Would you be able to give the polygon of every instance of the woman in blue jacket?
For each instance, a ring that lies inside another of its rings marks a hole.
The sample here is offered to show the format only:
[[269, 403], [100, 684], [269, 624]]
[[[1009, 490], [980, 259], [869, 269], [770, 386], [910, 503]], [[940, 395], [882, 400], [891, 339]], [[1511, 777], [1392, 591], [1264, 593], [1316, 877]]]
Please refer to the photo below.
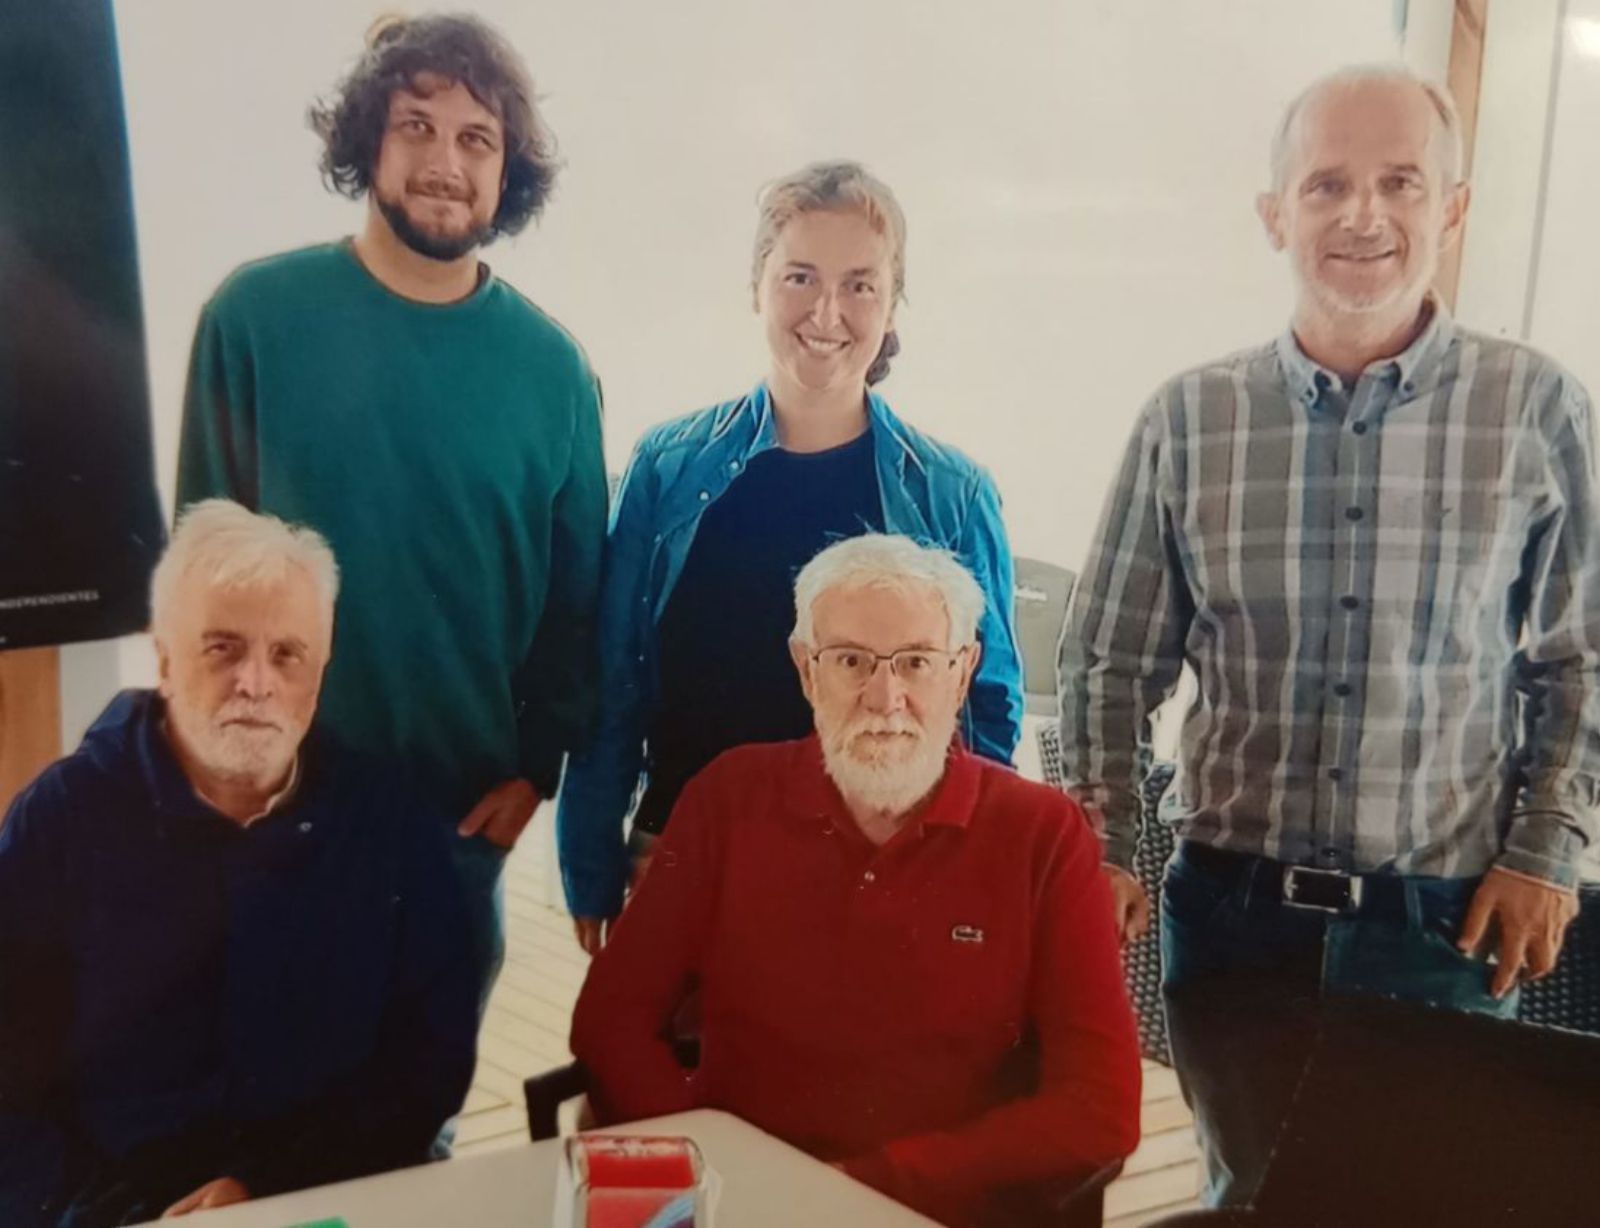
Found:
[[794, 618], [792, 582], [801, 565], [834, 540], [868, 531], [899, 533], [951, 549], [973, 573], [989, 599], [979, 630], [983, 651], [964, 716], [963, 734], [974, 751], [1008, 764], [1021, 731], [1021, 672], [1012, 622], [1013, 567], [993, 479], [965, 456], [905, 425], [869, 387], [883, 378], [899, 346], [892, 318], [904, 291], [905, 219], [890, 189], [852, 162], [814, 164], [769, 186], [761, 198], [752, 283], [771, 354], [769, 376], [749, 394], [652, 429], [638, 442], [615, 502], [607, 545], [601, 606], [601, 716], [595, 741], [569, 763], [561, 794], [558, 831], [566, 895], [585, 949], [598, 950], [603, 921], [619, 914], [629, 869], [622, 826], [638, 794], [633, 829], [637, 839], [661, 832], [682, 785], [716, 755], [737, 744], [805, 737], [813, 722], [786, 649]]

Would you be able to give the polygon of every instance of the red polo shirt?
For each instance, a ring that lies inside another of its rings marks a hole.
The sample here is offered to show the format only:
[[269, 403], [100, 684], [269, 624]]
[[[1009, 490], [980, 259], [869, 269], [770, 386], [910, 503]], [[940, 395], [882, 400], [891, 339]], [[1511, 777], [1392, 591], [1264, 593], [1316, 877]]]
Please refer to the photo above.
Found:
[[[571, 1047], [593, 1076], [597, 1109], [608, 1120], [626, 1120], [707, 1106], [725, 1109], [826, 1160], [843, 1159], [854, 1174], [937, 1218], [961, 1222], [997, 1187], [1054, 1176], [1128, 1155], [1138, 1140], [1140, 1065], [1097, 840], [1079, 808], [1064, 795], [958, 749], [930, 801], [887, 844], [876, 848], [860, 834], [825, 771], [815, 740], [742, 747], [722, 755], [684, 789], [650, 869], [588, 976], [576, 1008]], [[661, 1036], [681, 1001], [697, 985], [702, 999], [702, 1065], [687, 1076]], [[1038, 1041], [1038, 1089], [1018, 1098], [1013, 1077], [1025, 1035]]]

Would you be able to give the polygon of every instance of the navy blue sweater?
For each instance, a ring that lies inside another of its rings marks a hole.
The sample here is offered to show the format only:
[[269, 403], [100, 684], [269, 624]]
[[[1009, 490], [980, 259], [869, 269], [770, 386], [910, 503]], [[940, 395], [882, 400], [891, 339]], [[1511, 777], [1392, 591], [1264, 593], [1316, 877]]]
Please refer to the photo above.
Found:
[[448, 856], [446, 823], [418, 805], [391, 773], [373, 772], [313, 733], [302, 747], [300, 784], [289, 804], [243, 829], [213, 811], [188, 786], [160, 731], [162, 701], [150, 692], [124, 692], [106, 709], [76, 752], [49, 768], [14, 802], [0, 831], [0, 1224], [117, 1224], [160, 1214], [167, 1204], [213, 1178], [232, 1175], [258, 1196], [424, 1160], [439, 1128], [465, 1097], [474, 1061], [477, 999], [463, 960], [467, 924]]

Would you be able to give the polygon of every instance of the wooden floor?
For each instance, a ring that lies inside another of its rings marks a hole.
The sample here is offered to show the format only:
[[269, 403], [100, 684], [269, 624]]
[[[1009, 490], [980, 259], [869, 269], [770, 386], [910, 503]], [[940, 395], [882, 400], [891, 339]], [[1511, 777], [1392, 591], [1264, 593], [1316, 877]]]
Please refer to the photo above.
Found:
[[[566, 1041], [571, 1012], [588, 962], [573, 938], [569, 917], [550, 904], [548, 834], [543, 828], [530, 831], [509, 860], [506, 884], [508, 955], [485, 1021], [473, 1085], [458, 1124], [456, 1151], [462, 1154], [515, 1144], [525, 1138], [526, 1122], [521, 1094], [521, 1079], [571, 1060]], [[1198, 1182], [1196, 1148], [1190, 1119], [1171, 1070], [1147, 1062], [1144, 1073], [1143, 1141], [1106, 1195], [1106, 1228], [1135, 1228], [1192, 1205]]]

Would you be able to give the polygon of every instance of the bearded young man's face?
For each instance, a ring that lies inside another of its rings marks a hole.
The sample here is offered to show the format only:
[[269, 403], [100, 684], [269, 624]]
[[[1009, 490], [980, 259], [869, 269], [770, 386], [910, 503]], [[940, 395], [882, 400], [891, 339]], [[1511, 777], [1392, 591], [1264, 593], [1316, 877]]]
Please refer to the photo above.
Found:
[[373, 203], [398, 239], [418, 254], [440, 261], [458, 260], [487, 241], [500, 200], [505, 165], [503, 124], [464, 85], [424, 73], [414, 81], [414, 90], [397, 90], [390, 99], [387, 125], [369, 187]]

